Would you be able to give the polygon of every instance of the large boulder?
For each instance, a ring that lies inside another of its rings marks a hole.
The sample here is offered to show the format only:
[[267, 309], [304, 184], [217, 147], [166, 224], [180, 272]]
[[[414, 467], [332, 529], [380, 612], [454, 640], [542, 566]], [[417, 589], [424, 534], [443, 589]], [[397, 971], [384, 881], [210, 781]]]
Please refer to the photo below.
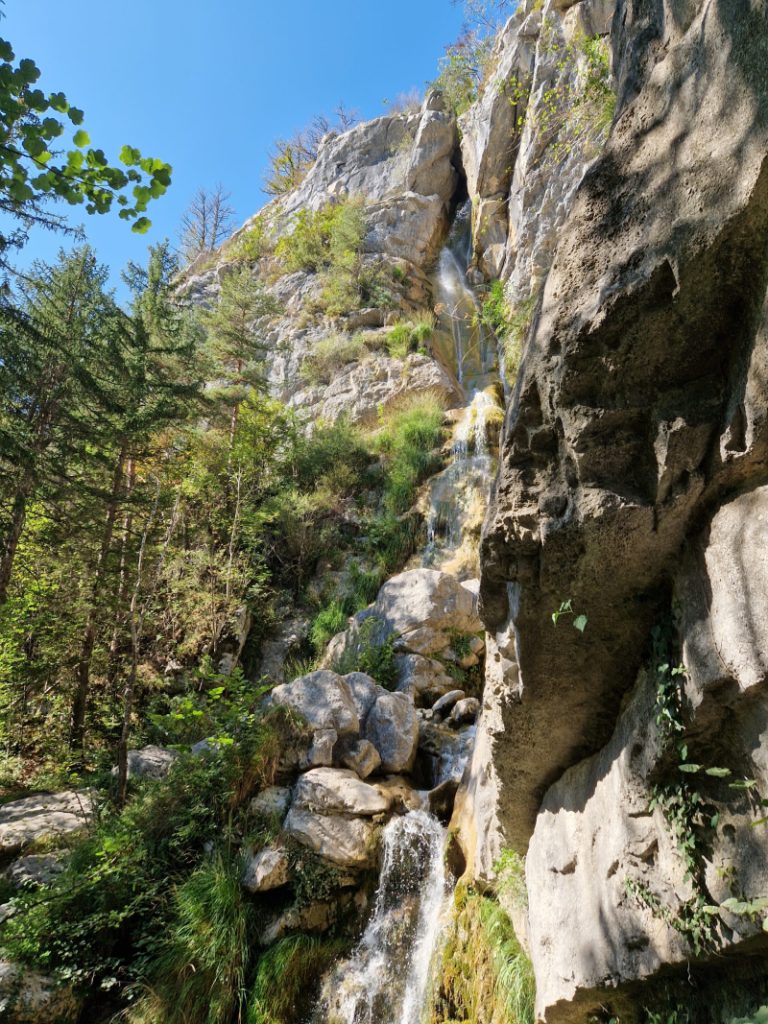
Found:
[[381, 766], [381, 756], [373, 745], [367, 739], [349, 741], [342, 740], [339, 752], [339, 760], [343, 766], [352, 770], [363, 780], [378, 770]]
[[461, 582], [451, 574], [428, 568], [419, 568], [405, 571], [393, 577], [382, 586], [374, 603], [367, 609], [357, 614], [346, 631], [332, 638], [324, 662], [330, 665], [342, 658], [346, 650], [358, 647], [360, 627], [365, 620], [374, 617], [378, 625], [375, 632], [378, 639], [395, 634], [397, 648], [405, 654], [417, 655], [425, 660], [418, 663], [401, 661], [398, 665], [400, 679], [397, 686], [406, 692], [418, 692], [417, 678], [424, 672], [423, 690], [427, 690], [435, 683], [435, 690], [446, 685], [445, 673], [439, 671], [433, 655], [453, 656], [451, 646], [457, 635], [467, 636], [480, 633], [483, 628], [477, 610], [477, 594], [472, 581]]
[[316, 768], [302, 775], [295, 788], [292, 807], [301, 810], [313, 811], [323, 814], [346, 814], [366, 817], [386, 812], [389, 808], [389, 802], [377, 788], [364, 782], [352, 770], [327, 768]]
[[63, 871], [66, 864], [66, 858], [60, 854], [51, 853], [49, 854], [32, 854], [18, 858], [4, 872], [5, 879], [15, 887], [36, 887], [49, 884]]
[[378, 828], [369, 818], [349, 818], [336, 815], [325, 815], [302, 809], [292, 807], [285, 822], [285, 831], [297, 841], [308, 847], [321, 857], [342, 867], [361, 869], [372, 867], [375, 863]]
[[80, 1013], [81, 1001], [75, 996], [71, 987], [58, 984], [50, 977], [41, 973], [21, 967], [8, 961], [0, 961], [0, 1019], [11, 1024], [74, 1024]]
[[406, 694], [385, 692], [378, 699], [369, 713], [365, 727], [365, 738], [369, 740], [377, 750], [381, 758], [382, 770], [391, 773], [408, 772], [412, 769], [416, 754], [419, 731], [418, 718], [412, 701]]
[[269, 786], [252, 798], [249, 805], [249, 814], [256, 816], [283, 819], [288, 810], [291, 800], [291, 789], [286, 786]]
[[247, 858], [244, 868], [242, 882], [244, 888], [251, 893], [259, 893], [269, 891], [286, 885], [290, 879], [290, 863], [287, 850], [281, 846], [268, 846]]
[[[129, 778], [143, 778], [162, 779], [167, 775], [178, 755], [174, 751], [155, 745], [149, 745], [137, 750], [129, 750], [127, 756], [127, 773]], [[117, 774], [118, 770], [116, 766], [112, 771], [113, 776]]]
[[62, 837], [87, 828], [93, 813], [93, 796], [88, 790], [66, 791], [53, 794], [40, 794], [8, 803], [0, 807], [0, 858], [15, 855], [32, 843], [44, 838]]
[[321, 730], [332, 730], [339, 736], [358, 736], [360, 727], [358, 710], [349, 688], [341, 676], [332, 671], [321, 670], [299, 678], [290, 683], [278, 685], [269, 694], [269, 703], [290, 707], [299, 714], [313, 732]]
[[435, 658], [428, 658], [418, 654], [398, 654], [395, 658], [397, 673], [397, 691], [408, 694], [420, 702], [430, 702], [455, 689], [455, 681], [447, 672], [443, 663]]

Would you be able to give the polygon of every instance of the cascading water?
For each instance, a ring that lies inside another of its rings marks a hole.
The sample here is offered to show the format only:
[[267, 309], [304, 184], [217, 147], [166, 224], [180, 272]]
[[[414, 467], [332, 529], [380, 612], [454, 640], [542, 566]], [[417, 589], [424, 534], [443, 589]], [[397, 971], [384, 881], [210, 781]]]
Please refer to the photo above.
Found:
[[490, 421], [501, 416], [495, 385], [498, 377], [498, 356], [495, 338], [481, 323], [477, 299], [468, 281], [466, 269], [471, 253], [471, 208], [469, 202], [458, 213], [449, 239], [440, 256], [434, 282], [437, 300], [438, 325], [434, 348], [436, 357], [455, 374], [468, 399], [455, 426], [451, 464], [431, 481], [426, 497], [427, 545], [419, 559], [420, 564], [453, 572], [459, 575], [473, 572], [471, 552], [466, 551], [466, 534], [480, 525], [494, 468], [488, 440]]
[[450, 886], [444, 863], [445, 830], [433, 816], [424, 811], [413, 811], [402, 817], [392, 819], [382, 832], [383, 862], [372, 914], [363, 936], [351, 957], [339, 963], [324, 982], [313, 1023], [332, 1022], [336, 1024], [418, 1024], [430, 980], [430, 969], [449, 902]]
[[[382, 865], [372, 913], [364, 934], [353, 954], [336, 965], [323, 981], [320, 998], [312, 1017], [312, 1024], [420, 1024], [430, 982], [430, 972], [450, 903], [451, 882], [444, 865], [446, 831], [433, 815], [421, 809], [390, 820], [382, 834]], [[496, 387], [498, 366], [495, 338], [481, 325], [477, 300], [467, 280], [466, 270], [471, 254], [471, 209], [468, 203], [458, 214], [447, 243], [440, 257], [434, 281], [437, 299], [438, 322], [433, 355], [456, 376], [467, 402], [456, 414], [451, 464], [429, 483], [426, 510], [428, 542], [419, 562], [461, 575], [472, 574], [460, 557], [470, 526], [481, 523], [495, 462], [489, 446], [489, 426], [493, 416], [501, 417]], [[459, 775], [469, 753], [466, 743], [447, 752], [438, 769], [439, 781]], [[464, 734], [471, 745], [473, 732]]]

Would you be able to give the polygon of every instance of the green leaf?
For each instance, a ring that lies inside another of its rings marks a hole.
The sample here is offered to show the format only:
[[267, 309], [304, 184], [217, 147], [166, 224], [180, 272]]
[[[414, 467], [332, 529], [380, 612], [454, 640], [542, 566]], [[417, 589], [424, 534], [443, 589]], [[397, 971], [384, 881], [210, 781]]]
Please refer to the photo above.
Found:
[[583, 633], [586, 627], [588, 621], [587, 616], [582, 614], [577, 616], [574, 620], [573, 623], [574, 628]]
[[688, 773], [697, 773], [702, 770], [703, 765], [692, 763], [683, 763], [678, 766], [680, 771]]
[[151, 221], [145, 217], [140, 217], [132, 224], [132, 230], [134, 233], [143, 234], [147, 232], [151, 226]]
[[720, 778], [724, 778], [730, 776], [731, 772], [730, 769], [718, 767], [707, 768], [705, 773], [709, 776]]
[[73, 139], [74, 145], [81, 149], [82, 149], [90, 145], [91, 140], [89, 135], [85, 130], [81, 129], [74, 134]]
[[141, 154], [139, 150], [129, 145], [124, 145], [120, 151], [119, 157], [121, 162], [128, 166], [137, 165], [141, 159]]
[[84, 113], [80, 108], [70, 107], [68, 111], [70, 122], [76, 126], [82, 124], [84, 117]]
[[748, 790], [756, 787], [757, 783], [755, 779], [744, 779], [729, 783], [729, 788], [736, 790]]

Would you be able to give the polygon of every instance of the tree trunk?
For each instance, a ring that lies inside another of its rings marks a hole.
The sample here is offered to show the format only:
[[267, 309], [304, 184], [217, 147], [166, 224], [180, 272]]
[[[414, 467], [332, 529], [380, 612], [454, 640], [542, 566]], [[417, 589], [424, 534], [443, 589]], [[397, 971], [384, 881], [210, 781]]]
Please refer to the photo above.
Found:
[[90, 690], [90, 669], [96, 635], [96, 624], [98, 609], [98, 601], [106, 568], [106, 562], [112, 543], [114, 529], [123, 483], [123, 470], [126, 454], [123, 446], [118, 456], [107, 506], [100, 547], [91, 587], [85, 626], [83, 631], [75, 674], [76, 688], [71, 713], [70, 750], [77, 755], [80, 762], [84, 744], [86, 713]]

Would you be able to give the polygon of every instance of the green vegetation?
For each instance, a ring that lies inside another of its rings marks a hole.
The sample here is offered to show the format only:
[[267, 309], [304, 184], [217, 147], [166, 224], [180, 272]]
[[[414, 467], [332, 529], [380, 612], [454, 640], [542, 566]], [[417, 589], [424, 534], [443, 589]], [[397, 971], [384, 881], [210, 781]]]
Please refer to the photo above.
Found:
[[[299, 738], [302, 726], [281, 708], [262, 715], [255, 707], [259, 694], [250, 689], [246, 698], [221, 702], [222, 715], [213, 727], [221, 742], [204, 756], [181, 755], [166, 780], [141, 784], [123, 811], [105, 803], [90, 838], [74, 849], [66, 870], [49, 887], [17, 897], [17, 913], [3, 925], [0, 941], [4, 953], [26, 964], [37, 965], [98, 994], [118, 987], [127, 992], [149, 985], [153, 999], [166, 1001], [164, 1020], [207, 1021], [228, 1019], [224, 1006], [230, 1004], [245, 966], [243, 954], [249, 923], [242, 899], [234, 847], [251, 828], [247, 805], [252, 795], [273, 781], [281, 753]], [[170, 1017], [172, 1003], [185, 991], [194, 1002], [203, 986], [218, 1016], [196, 1016], [184, 1002], [186, 1016]], [[217, 855], [207, 858], [205, 843], [214, 839]], [[218, 964], [223, 950], [234, 954]]]
[[386, 340], [386, 346], [391, 356], [404, 359], [411, 352], [424, 350], [426, 344], [433, 336], [435, 329], [435, 319], [433, 314], [427, 313], [419, 317], [401, 321], [393, 326], [388, 332]]
[[311, 384], [328, 383], [337, 372], [344, 366], [361, 360], [369, 353], [364, 334], [345, 335], [341, 334], [333, 334], [317, 342], [308, 357], [301, 366], [301, 376]]
[[[616, 111], [616, 95], [610, 65], [610, 47], [607, 37], [589, 37], [582, 33], [576, 35], [567, 43], [563, 42], [558, 27], [546, 18], [542, 21], [541, 40], [559, 73], [556, 81], [539, 95], [535, 111], [529, 111], [519, 119], [518, 129], [527, 119], [535, 131], [549, 143], [543, 150], [542, 160], [553, 167], [576, 151], [594, 154], [604, 145]], [[507, 84], [510, 102], [517, 103], [519, 96], [527, 92], [529, 83], [514, 78]]]
[[519, 368], [523, 345], [532, 321], [539, 294], [535, 291], [526, 299], [512, 306], [506, 298], [503, 284], [499, 279], [490, 283], [488, 294], [481, 306], [479, 318], [484, 325], [494, 332], [502, 345], [505, 374], [510, 385], [514, 382]]
[[355, 113], [347, 110], [341, 103], [337, 108], [332, 119], [321, 114], [315, 116], [306, 128], [297, 132], [290, 139], [278, 139], [275, 143], [270, 158], [270, 168], [264, 180], [264, 189], [267, 194], [275, 196], [285, 195], [299, 186], [317, 158], [319, 147], [322, 140], [329, 132], [344, 132], [353, 126], [357, 119]]
[[275, 243], [272, 236], [272, 232], [266, 218], [263, 214], [257, 214], [249, 223], [226, 248], [226, 256], [235, 262], [254, 264], [274, 251]]
[[440, 1021], [470, 1022], [477, 1024], [533, 1024], [535, 988], [532, 968], [516, 938], [509, 918], [493, 898], [477, 894], [460, 883], [455, 895], [455, 918], [443, 950], [436, 991], [430, 1019], [435, 1024]]
[[[0, 210], [16, 219], [16, 229], [0, 235], [0, 264], [5, 266], [8, 252], [23, 245], [33, 224], [71, 232], [63, 218], [49, 212], [48, 200], [57, 200], [73, 206], [83, 205], [87, 213], [104, 214], [119, 206], [119, 218], [132, 222], [132, 231], [144, 234], [150, 226], [150, 221], [144, 214], [150, 202], [165, 193], [171, 182], [171, 167], [160, 160], [144, 156], [134, 146], [123, 146], [119, 155], [120, 167], [110, 164], [102, 149], [92, 147], [89, 133], [83, 129], [84, 112], [72, 105], [62, 91], [46, 92], [37, 86], [42, 73], [33, 60], [27, 58], [17, 61], [12, 44], [0, 38], [0, 122], [4, 143], [0, 150]], [[61, 149], [61, 140], [68, 136], [65, 149]]]
[[515, 850], [506, 847], [501, 853], [494, 867], [497, 878], [497, 889], [499, 894], [509, 898], [513, 906], [522, 909], [528, 906], [528, 897], [525, 878], [525, 861]]
[[343, 199], [328, 204], [317, 211], [302, 209], [297, 215], [292, 233], [281, 238], [276, 247], [275, 254], [285, 272], [306, 271], [320, 274], [322, 283], [319, 308], [333, 317], [352, 311], [360, 306], [364, 295], [365, 279], [363, 272], [362, 245], [366, 229], [364, 203], [357, 199]]
[[346, 628], [348, 616], [342, 603], [335, 600], [320, 611], [314, 618], [311, 629], [311, 641], [316, 653], [320, 656], [332, 637]]
[[385, 623], [375, 615], [369, 615], [357, 628], [353, 645], [349, 645], [341, 657], [335, 660], [334, 670], [342, 674], [356, 671], [363, 672], [373, 678], [386, 689], [394, 689], [397, 681], [397, 672], [394, 645], [396, 637], [387, 631]]
[[431, 87], [441, 91], [448, 107], [458, 116], [465, 112], [480, 96], [483, 83], [491, 67], [491, 57], [493, 52], [494, 38], [492, 34], [484, 34], [469, 28], [452, 44], [447, 47], [444, 55], [438, 62], [438, 77], [431, 83]]
[[246, 1024], [292, 1024], [305, 1018], [314, 987], [317, 981], [333, 962], [348, 952], [349, 944], [341, 940], [324, 940], [300, 934], [283, 939], [268, 950], [260, 960], [250, 994]]

